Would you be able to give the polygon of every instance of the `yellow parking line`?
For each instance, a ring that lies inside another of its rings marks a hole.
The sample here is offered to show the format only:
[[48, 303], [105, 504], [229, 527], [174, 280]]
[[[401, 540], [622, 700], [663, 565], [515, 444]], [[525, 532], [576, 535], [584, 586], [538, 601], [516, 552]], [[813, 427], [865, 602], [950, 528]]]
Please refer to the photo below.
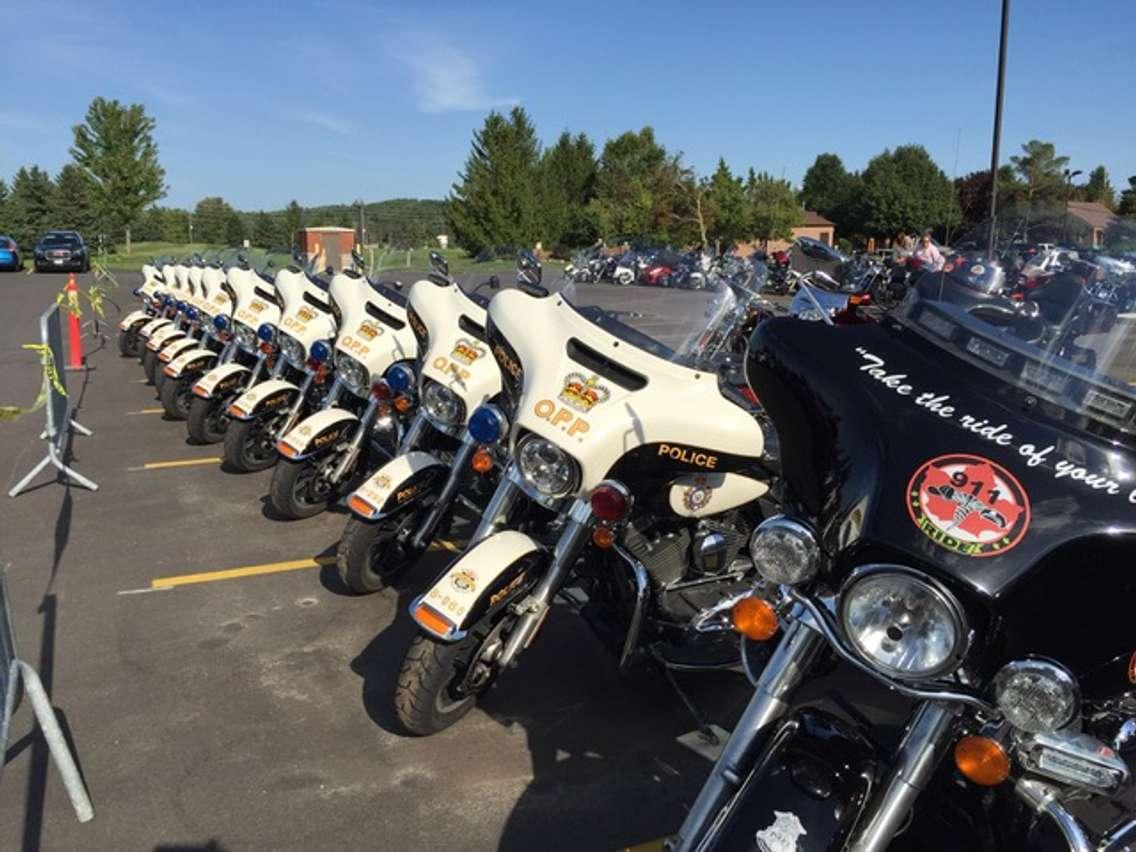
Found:
[[650, 841], [623, 848], [622, 852], [662, 852], [663, 846], [666, 838]]
[[[318, 557], [240, 567], [215, 571], [171, 576], [152, 579], [150, 589], [167, 589], [179, 586], [204, 583], [314, 568], [335, 564], [335, 556], [322, 556]], [[461, 549], [451, 541], [435, 541], [429, 549], [443, 549], [456, 552]]]
[[181, 467], [210, 464], [218, 464], [223, 460], [219, 457], [205, 457], [207, 458], [177, 460], [146, 463], [142, 465], [128, 468], [129, 471], [143, 471]]
[[135, 411], [129, 411], [125, 413], [128, 415], [143, 415], [162, 414], [165, 410], [161, 407], [154, 408], [146, 408]]

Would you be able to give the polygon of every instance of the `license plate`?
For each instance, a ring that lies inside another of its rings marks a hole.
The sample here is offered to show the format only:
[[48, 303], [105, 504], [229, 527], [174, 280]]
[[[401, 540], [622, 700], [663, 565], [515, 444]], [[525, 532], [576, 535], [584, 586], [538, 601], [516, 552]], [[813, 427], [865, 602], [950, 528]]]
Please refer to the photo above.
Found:
[[53, 263], [57, 265], [62, 265], [63, 261], [62, 259], [58, 258], [54, 259]]

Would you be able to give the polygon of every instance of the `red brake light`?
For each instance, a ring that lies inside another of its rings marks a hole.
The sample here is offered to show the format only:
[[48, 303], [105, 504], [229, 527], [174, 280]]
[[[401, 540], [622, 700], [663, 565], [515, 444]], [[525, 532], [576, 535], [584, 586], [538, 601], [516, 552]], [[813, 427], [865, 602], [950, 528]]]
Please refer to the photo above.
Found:
[[600, 482], [592, 492], [590, 498], [590, 503], [593, 515], [601, 521], [612, 522], [618, 521], [625, 517], [630, 507], [630, 496], [623, 486], [613, 481]]
[[373, 383], [371, 388], [371, 392], [375, 399], [383, 401], [389, 400], [393, 397], [393, 392], [388, 382], [384, 379], [379, 378]]

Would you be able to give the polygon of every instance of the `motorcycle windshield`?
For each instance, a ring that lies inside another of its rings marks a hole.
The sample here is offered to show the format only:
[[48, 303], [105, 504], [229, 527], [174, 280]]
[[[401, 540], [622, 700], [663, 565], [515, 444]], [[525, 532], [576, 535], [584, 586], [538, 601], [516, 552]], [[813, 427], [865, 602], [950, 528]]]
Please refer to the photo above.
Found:
[[[1126, 255], [1136, 249], [1136, 220], [1113, 215], [1104, 226], [1071, 222], [1063, 210], [1040, 211], [1035, 207], [1027, 211], [1001, 214], [993, 228], [985, 224], [945, 249], [940, 271], [924, 271], [896, 312], [896, 318], [921, 337], [1024, 391], [1136, 438], [1136, 277]], [[1042, 275], [1030, 275], [1028, 262], [1040, 252], [1039, 243], [1057, 243], [1059, 247]]]
[[493, 293], [501, 289], [517, 287], [519, 249], [511, 246], [500, 246], [486, 249], [474, 256], [468, 264], [459, 270], [451, 270], [454, 279], [463, 292], [482, 308], [487, 308]]
[[590, 323], [625, 342], [666, 360], [697, 369], [704, 368], [702, 353], [708, 341], [719, 338], [721, 329], [732, 324], [743, 306], [738, 295], [758, 286], [753, 266], [746, 264], [729, 275], [718, 269], [685, 279], [682, 286], [648, 287], [618, 284], [611, 281], [579, 282], [558, 272], [554, 280], [545, 279], [543, 286], [552, 294], [565, 302]]

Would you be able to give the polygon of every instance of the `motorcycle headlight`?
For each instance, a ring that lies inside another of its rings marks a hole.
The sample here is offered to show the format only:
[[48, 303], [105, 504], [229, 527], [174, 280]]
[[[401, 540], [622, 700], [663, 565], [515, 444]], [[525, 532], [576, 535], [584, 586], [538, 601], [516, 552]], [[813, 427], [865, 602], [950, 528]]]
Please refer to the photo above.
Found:
[[434, 381], [429, 381], [423, 390], [422, 399], [422, 407], [430, 417], [441, 423], [448, 425], [454, 425], [462, 421], [464, 414], [464, 403], [454, 391]]
[[841, 595], [840, 616], [844, 632], [862, 658], [885, 673], [898, 678], [923, 679], [941, 674], [951, 669], [961, 655], [965, 639], [961, 608], [948, 593], [913, 575], [896, 571], [868, 573], [857, 580]]
[[820, 558], [820, 548], [811, 529], [800, 523], [783, 516], [776, 516], [765, 521], [754, 531], [750, 543], [750, 553], [757, 571], [766, 579], [776, 584], [793, 585], [804, 582], [814, 577], [818, 570]]
[[256, 349], [257, 345], [257, 339], [254, 330], [250, 327], [240, 322], [234, 323], [234, 334], [239, 344], [248, 351], [252, 351]]
[[367, 369], [357, 360], [343, 352], [337, 352], [335, 356], [335, 368], [349, 389], [358, 394], [362, 395], [367, 392], [369, 374]]
[[994, 678], [995, 704], [1009, 723], [1020, 730], [1036, 734], [1053, 732], [1067, 725], [1074, 717], [1080, 704], [1080, 696], [1077, 682], [1067, 670], [1057, 664], [1041, 659], [1029, 659], [1007, 663]]
[[575, 489], [578, 478], [576, 463], [568, 454], [551, 442], [537, 436], [528, 436], [517, 449], [517, 462], [521, 475], [530, 486], [543, 495], [554, 498], [565, 496]]
[[294, 366], [298, 368], [302, 367], [304, 363], [304, 347], [297, 339], [285, 334], [281, 334], [279, 340], [279, 345], [282, 353], [286, 360]]

